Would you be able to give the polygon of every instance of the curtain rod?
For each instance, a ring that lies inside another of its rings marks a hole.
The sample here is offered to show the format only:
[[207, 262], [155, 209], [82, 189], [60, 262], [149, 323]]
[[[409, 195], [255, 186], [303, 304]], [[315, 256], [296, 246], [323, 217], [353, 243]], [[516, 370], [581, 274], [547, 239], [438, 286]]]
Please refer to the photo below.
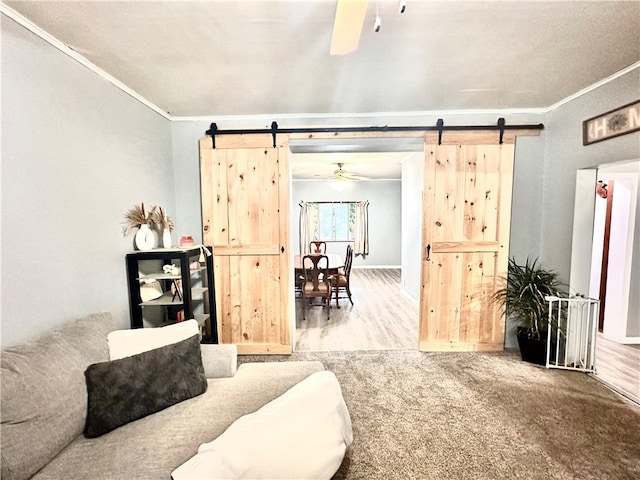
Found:
[[380, 126], [358, 127], [315, 127], [279, 128], [277, 122], [273, 121], [270, 128], [254, 129], [228, 129], [222, 130], [218, 128], [216, 123], [211, 123], [209, 129], [204, 133], [212, 138], [213, 148], [215, 148], [215, 135], [268, 134], [273, 135], [273, 147], [276, 148], [276, 135], [279, 133], [285, 134], [294, 133], [346, 133], [359, 132], [363, 133], [372, 132], [396, 132], [419, 131], [438, 131], [438, 144], [441, 144], [442, 135], [444, 131], [490, 130], [495, 130], [499, 131], [499, 143], [503, 144], [503, 135], [506, 130], [541, 130], [545, 128], [543, 124], [506, 125], [505, 119], [500, 117], [495, 125], [444, 125], [443, 119], [438, 119], [435, 126]]

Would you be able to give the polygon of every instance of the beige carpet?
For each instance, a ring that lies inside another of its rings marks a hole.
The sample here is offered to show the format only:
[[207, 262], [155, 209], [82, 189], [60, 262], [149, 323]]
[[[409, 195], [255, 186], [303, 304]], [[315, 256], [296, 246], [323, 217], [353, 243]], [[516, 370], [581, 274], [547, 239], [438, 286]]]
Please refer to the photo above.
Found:
[[289, 357], [273, 356], [240, 356], [240, 362], [319, 359], [339, 378], [353, 422], [354, 442], [334, 479], [476, 479], [573, 479], [577, 480], [640, 479], [640, 408], [625, 401], [593, 379], [582, 373], [552, 370], [522, 362], [517, 354], [451, 353], [423, 353], [416, 351], [339, 352], [300, 352]]

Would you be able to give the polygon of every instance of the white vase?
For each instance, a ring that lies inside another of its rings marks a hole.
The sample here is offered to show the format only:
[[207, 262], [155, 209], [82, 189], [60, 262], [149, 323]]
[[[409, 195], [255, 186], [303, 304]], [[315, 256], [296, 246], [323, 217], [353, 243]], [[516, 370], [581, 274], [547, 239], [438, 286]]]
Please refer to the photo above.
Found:
[[172, 242], [170, 230], [167, 228], [163, 229], [162, 242], [164, 248], [171, 248], [171, 244]]
[[139, 229], [135, 236], [135, 245], [137, 249], [142, 251], [147, 250], [153, 249], [156, 245], [156, 235], [150, 228], [149, 224], [142, 224]]

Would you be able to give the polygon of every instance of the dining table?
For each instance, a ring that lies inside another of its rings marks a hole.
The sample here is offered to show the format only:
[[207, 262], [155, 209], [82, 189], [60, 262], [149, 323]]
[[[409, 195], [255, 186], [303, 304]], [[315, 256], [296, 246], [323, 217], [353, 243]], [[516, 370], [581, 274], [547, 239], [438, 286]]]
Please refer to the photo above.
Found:
[[[324, 255], [328, 257], [328, 269], [330, 273], [334, 273], [344, 266], [344, 258], [338, 254], [326, 253], [324, 254], [305, 254], [311, 256]], [[294, 269], [298, 271], [303, 269], [302, 260], [305, 255], [294, 255]], [[310, 268], [311, 264], [312, 263], [308, 262], [307, 268]]]

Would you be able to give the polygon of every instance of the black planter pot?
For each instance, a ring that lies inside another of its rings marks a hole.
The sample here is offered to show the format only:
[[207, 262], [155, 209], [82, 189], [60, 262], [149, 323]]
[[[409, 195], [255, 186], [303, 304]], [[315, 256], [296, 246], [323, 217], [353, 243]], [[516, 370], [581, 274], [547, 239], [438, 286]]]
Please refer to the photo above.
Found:
[[521, 360], [540, 365], [546, 365], [546, 360], [547, 338], [531, 338], [529, 330], [523, 327], [517, 327], [517, 334], [516, 334], [521, 354]]

